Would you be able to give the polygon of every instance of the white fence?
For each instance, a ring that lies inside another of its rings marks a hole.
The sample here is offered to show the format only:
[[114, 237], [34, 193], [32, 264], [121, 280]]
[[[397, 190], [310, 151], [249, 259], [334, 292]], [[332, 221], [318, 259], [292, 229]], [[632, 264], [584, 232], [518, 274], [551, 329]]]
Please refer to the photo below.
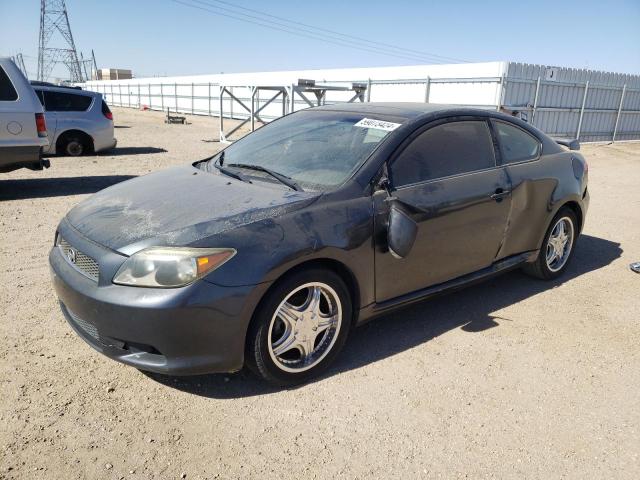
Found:
[[[551, 135], [578, 138], [582, 141], [611, 141], [640, 139], [640, 76], [625, 75], [503, 62], [495, 62], [488, 64], [463, 65], [466, 69], [456, 69], [461, 73], [472, 73], [470, 77], [442, 77], [447, 72], [440, 69], [438, 77], [386, 79], [358, 78], [345, 80], [345, 74], [368, 73], [366, 69], [342, 73], [336, 81], [321, 81], [325, 85], [349, 87], [353, 84], [367, 85], [364, 101], [444, 103], [521, 112], [521, 116], [537, 127]], [[100, 82], [89, 82], [83, 87], [102, 93], [108, 103], [117, 106], [140, 108], [144, 106], [151, 109], [202, 115], [219, 116], [222, 108], [224, 118], [251, 119], [251, 104], [254, 112], [261, 109], [260, 120], [269, 121], [291, 111], [309, 107], [308, 102], [293, 93], [293, 86], [284, 83], [284, 73], [289, 73], [288, 80], [294, 75], [316, 75], [321, 78], [317, 71], [212, 76], [215, 82], [183, 82], [158, 79]], [[277, 100], [267, 105], [272, 95], [254, 89], [263, 77], [268, 85], [274, 85], [274, 76], [280, 74], [277, 80], [287, 93], [286, 109]], [[353, 92], [328, 90], [319, 103], [328, 104], [345, 102], [353, 99]], [[418, 67], [397, 67], [403, 75], [415, 72]], [[220, 101], [222, 86], [226, 88], [237, 100], [226, 93]], [[386, 69], [381, 75], [388, 76], [394, 69]], [[493, 76], [480, 76], [486, 72], [498, 74]], [[331, 70], [322, 73], [331, 74]]]

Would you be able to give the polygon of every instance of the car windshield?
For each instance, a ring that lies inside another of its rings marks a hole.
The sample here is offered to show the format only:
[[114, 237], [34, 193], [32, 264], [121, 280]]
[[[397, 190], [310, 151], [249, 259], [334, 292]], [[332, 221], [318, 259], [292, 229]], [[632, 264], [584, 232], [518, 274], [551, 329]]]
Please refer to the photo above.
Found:
[[207, 162], [206, 169], [210, 170], [223, 159], [222, 165], [230, 170], [235, 169], [244, 176], [258, 176], [262, 179], [273, 181], [273, 177], [256, 169], [249, 169], [245, 166], [261, 167], [287, 177], [306, 190], [328, 190], [344, 183], [368, 157], [379, 143], [399, 124], [389, 121], [366, 117], [361, 113], [329, 111], [303, 111], [285, 117], [263, 127], [232, 144], [225, 149], [223, 155], [219, 154]]

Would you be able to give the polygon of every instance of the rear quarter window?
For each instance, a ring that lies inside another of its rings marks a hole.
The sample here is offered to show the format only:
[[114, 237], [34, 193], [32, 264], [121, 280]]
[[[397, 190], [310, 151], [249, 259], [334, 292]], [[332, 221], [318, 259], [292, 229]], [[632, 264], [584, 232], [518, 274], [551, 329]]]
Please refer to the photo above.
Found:
[[79, 112], [86, 111], [91, 105], [93, 98], [90, 96], [50, 91], [44, 91], [44, 102], [46, 111], [71, 112]]
[[8, 76], [2, 67], [0, 65], [0, 101], [15, 101], [19, 98], [16, 90]]
[[502, 163], [506, 164], [536, 159], [540, 153], [540, 141], [532, 135], [519, 128], [500, 121], [495, 121], [494, 123], [500, 146], [502, 159]]

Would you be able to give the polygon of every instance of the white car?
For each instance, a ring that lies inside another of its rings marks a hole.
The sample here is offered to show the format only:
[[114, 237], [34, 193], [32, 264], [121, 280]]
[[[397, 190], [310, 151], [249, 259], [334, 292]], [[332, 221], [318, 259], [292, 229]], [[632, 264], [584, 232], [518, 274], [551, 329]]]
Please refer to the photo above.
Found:
[[7, 172], [21, 168], [28, 168], [34, 170], [40, 170], [49, 166], [49, 162], [41, 158], [42, 150], [49, 147], [47, 133], [46, 122], [42, 106], [32, 87], [19, 69], [9, 58], [0, 57], [0, 172]]
[[117, 142], [114, 136], [114, 126], [112, 113], [100, 93], [82, 90], [78, 88], [31, 83], [43, 106], [49, 131], [50, 143], [49, 147], [44, 150], [44, 154], [52, 154], [76, 156], [108, 150], [114, 148]]

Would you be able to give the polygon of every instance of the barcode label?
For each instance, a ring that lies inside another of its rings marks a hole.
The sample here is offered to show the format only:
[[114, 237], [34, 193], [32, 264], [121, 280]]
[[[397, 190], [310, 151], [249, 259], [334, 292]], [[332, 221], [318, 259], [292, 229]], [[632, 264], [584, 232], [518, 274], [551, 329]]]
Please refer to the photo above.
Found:
[[354, 126], [362, 128], [368, 128], [381, 130], [388, 131], [392, 131], [399, 127], [401, 124], [379, 120], [364, 118], [354, 125]]

